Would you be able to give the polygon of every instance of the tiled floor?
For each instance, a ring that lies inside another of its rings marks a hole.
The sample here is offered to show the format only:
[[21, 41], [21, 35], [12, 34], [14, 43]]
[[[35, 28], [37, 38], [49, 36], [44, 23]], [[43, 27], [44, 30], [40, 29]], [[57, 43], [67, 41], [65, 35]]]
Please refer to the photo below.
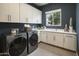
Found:
[[75, 56], [77, 54], [63, 49], [52, 46], [42, 43], [40, 43], [38, 47], [35, 51], [28, 55], [31, 56]]

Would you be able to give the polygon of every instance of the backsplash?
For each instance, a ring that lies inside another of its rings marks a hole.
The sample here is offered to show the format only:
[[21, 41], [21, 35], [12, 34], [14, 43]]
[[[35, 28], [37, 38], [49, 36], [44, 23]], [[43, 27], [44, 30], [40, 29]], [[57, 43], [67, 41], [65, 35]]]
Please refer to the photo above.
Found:
[[19, 23], [0, 23], [0, 34], [9, 34], [10, 33], [10, 29], [15, 28], [19, 28], [21, 32], [22, 29], [23, 31], [24, 25], [25, 24]]

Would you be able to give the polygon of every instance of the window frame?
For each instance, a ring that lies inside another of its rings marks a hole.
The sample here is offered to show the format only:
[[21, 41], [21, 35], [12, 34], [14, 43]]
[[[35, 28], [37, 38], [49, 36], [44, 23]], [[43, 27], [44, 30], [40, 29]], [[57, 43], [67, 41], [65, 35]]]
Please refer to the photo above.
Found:
[[[62, 24], [62, 17], [61, 19], [62, 14], [61, 11], [63, 10], [59, 9], [55, 9], [55, 10], [45, 12], [46, 16], [46, 26], [61, 26]], [[52, 15], [52, 17], [55, 12], [60, 12], [60, 24], [56, 25], [53, 23], [52, 25], [48, 24], [48, 16]]]

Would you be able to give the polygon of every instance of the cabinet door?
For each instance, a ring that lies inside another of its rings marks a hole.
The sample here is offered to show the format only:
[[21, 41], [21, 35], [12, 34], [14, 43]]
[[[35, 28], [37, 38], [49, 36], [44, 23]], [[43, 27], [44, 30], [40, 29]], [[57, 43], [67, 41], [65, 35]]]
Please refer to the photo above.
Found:
[[70, 49], [71, 50], [76, 51], [76, 45], [77, 47], [76, 43], [77, 45], [76, 40], [76, 36], [72, 35], [65, 35], [64, 44], [64, 48]]
[[41, 31], [40, 34], [40, 40], [44, 42], [47, 42], [46, 37], [46, 32], [45, 31]]
[[42, 23], [42, 12], [39, 10], [37, 10], [37, 23], [40, 24]]
[[9, 3], [0, 3], [0, 22], [8, 22], [9, 18], [8, 20], [8, 14], [9, 16], [8, 11], [9, 13], [8, 5], [7, 4]]
[[38, 32], [38, 42], [40, 42], [41, 41], [40, 32], [39, 30]]
[[32, 6], [27, 4], [28, 6], [28, 23], [34, 23], [33, 18], [33, 13], [36, 11], [33, 11], [33, 7]]
[[56, 33], [55, 36], [56, 43], [55, 44], [60, 47], [63, 47], [63, 34], [59, 33]]
[[47, 43], [55, 45], [56, 42], [55, 37], [55, 33], [51, 32], [47, 32]]
[[40, 11], [38, 11], [38, 18], [37, 23], [40, 24], [42, 23], [42, 12]]
[[8, 3], [9, 12], [8, 12], [10, 16], [10, 22], [15, 22], [15, 23], [19, 22], [19, 3]]
[[39, 10], [33, 7], [32, 8], [33, 18], [32, 23], [36, 23], [41, 24], [41, 20], [42, 12]]
[[37, 23], [37, 10], [33, 7], [31, 7], [32, 11], [32, 19], [30, 19], [30, 23]]
[[30, 18], [31, 18], [31, 14], [30, 16], [31, 11], [29, 10], [31, 10], [29, 5], [28, 4], [20, 3], [20, 23], [28, 23]]

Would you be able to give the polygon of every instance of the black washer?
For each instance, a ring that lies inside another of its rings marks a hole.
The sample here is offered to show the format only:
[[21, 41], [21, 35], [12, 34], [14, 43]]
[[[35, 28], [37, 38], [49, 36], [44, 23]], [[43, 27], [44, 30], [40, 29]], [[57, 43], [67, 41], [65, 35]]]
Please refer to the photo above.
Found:
[[10, 55], [13, 56], [17, 56], [21, 54], [24, 50], [26, 48], [27, 42], [25, 38], [21, 37], [20, 37], [18, 38], [17, 38], [13, 41], [12, 42], [10, 45], [9, 50]]
[[7, 40], [8, 48], [8, 52], [10, 56], [26, 56], [28, 54], [27, 49], [28, 51], [28, 45], [27, 41], [28, 43], [27, 38], [27, 34], [25, 33], [19, 33], [21, 34], [7, 36]]
[[36, 31], [30, 31], [32, 32], [28, 32], [28, 53], [30, 53], [37, 49], [38, 45], [38, 35]]

